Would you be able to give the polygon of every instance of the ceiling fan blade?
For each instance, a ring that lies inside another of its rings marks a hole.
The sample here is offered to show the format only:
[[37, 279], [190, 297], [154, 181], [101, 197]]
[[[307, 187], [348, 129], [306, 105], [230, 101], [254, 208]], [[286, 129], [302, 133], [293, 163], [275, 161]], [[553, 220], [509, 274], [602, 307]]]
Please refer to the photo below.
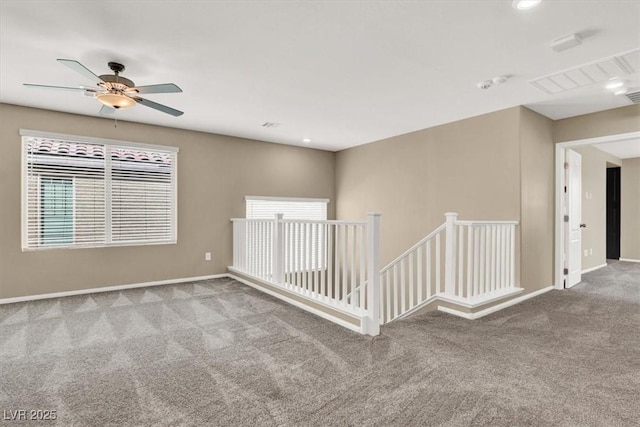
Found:
[[57, 59], [57, 61], [63, 64], [82, 75], [88, 78], [95, 83], [100, 84], [105, 82], [83, 65], [77, 61], [73, 60], [65, 59]]
[[108, 106], [107, 105], [103, 105], [99, 111], [99, 114], [102, 115], [111, 115], [115, 113], [116, 109]]
[[172, 83], [165, 84], [158, 84], [154, 85], [140, 86], [130, 89], [131, 92], [136, 92], [141, 94], [164, 93], [171, 93], [182, 92], [181, 88], [176, 85]]
[[47, 85], [33, 84], [23, 83], [23, 85], [28, 87], [35, 88], [40, 88], [53, 89], [73, 91], [82, 91], [96, 93], [99, 91], [94, 89], [85, 87], [71, 87], [55, 86]]
[[144, 98], [129, 96], [135, 101], [140, 104], [174, 116], [180, 116], [184, 114], [183, 112], [172, 108], [149, 100]]

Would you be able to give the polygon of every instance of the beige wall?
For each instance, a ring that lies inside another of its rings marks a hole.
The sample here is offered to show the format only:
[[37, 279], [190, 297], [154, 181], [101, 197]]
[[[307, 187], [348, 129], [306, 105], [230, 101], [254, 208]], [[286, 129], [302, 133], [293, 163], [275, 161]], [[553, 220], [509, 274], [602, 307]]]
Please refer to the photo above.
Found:
[[519, 126], [521, 190], [520, 198], [521, 202], [520, 230], [521, 234], [521, 285], [528, 291], [539, 289], [553, 284], [554, 229], [554, 164], [553, 121], [521, 106]]
[[640, 130], [640, 105], [632, 105], [624, 107], [560, 120], [554, 122], [554, 127], [553, 129], [555, 142], [563, 142], [632, 132]]
[[[640, 106], [632, 106], [553, 122], [523, 107], [516, 107], [423, 130], [333, 153], [189, 131], [123, 122], [115, 129], [111, 120], [5, 105], [0, 105], [0, 234], [0, 298], [60, 291], [223, 273], [231, 260], [231, 229], [229, 218], [244, 215], [244, 194], [330, 198], [329, 218], [364, 219], [368, 210], [382, 210], [382, 261], [384, 265], [443, 222], [445, 211], [457, 211], [462, 219], [519, 220], [518, 245], [523, 255], [521, 283], [528, 292], [551, 284], [553, 248], [553, 141], [558, 142], [640, 130]], [[179, 156], [179, 241], [177, 245], [26, 252], [20, 251], [20, 128], [177, 146], [181, 149]], [[203, 254], [208, 251], [213, 252], [213, 261], [205, 263]], [[633, 222], [633, 212], [626, 220]]]
[[582, 187], [582, 222], [588, 226], [582, 230], [582, 270], [593, 268], [606, 264], [606, 176], [607, 162], [620, 165], [622, 161], [618, 158], [607, 153], [593, 146], [574, 147], [573, 150], [581, 155], [582, 163], [581, 183]]
[[381, 264], [385, 265], [445, 221], [444, 212], [458, 212], [461, 219], [520, 220], [520, 149], [518, 141], [518, 125], [519, 107], [505, 110], [403, 135], [338, 152], [336, 159], [337, 219], [363, 219], [367, 210], [381, 211]]
[[621, 181], [621, 258], [636, 260], [640, 260], [640, 158], [633, 158], [622, 160]]
[[[231, 217], [244, 217], [244, 195], [290, 196], [329, 198], [329, 218], [334, 216], [334, 153], [223, 136], [120, 121], [116, 129], [112, 120], [0, 104], [0, 276], [0, 298], [190, 277], [224, 273], [231, 260]], [[179, 147], [178, 174], [178, 244], [170, 245], [36, 251], [22, 253], [20, 238], [20, 191], [21, 185], [20, 128], [85, 136], [106, 138]], [[213, 261], [204, 261], [204, 252], [213, 252]]]

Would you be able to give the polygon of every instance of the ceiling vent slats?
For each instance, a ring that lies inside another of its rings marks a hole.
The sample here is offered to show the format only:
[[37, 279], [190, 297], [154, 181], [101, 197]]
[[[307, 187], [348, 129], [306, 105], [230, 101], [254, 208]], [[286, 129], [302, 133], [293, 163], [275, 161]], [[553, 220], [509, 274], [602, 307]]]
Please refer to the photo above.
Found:
[[640, 104], [640, 90], [637, 90], [637, 91], [630, 93], [625, 94], [626, 97], [634, 104]]
[[594, 62], [582, 65], [563, 71], [554, 73], [531, 80], [529, 83], [540, 90], [550, 95], [560, 93], [565, 91], [598, 83], [617, 77], [621, 77], [640, 72], [640, 49], [636, 49], [631, 51], [619, 54], [612, 57], [604, 58]]

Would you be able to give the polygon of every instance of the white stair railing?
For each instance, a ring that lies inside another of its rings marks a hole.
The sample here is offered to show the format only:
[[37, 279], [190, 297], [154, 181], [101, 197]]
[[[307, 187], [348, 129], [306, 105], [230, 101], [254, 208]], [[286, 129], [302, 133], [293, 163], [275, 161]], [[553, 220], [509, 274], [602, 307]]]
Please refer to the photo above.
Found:
[[516, 288], [515, 269], [515, 233], [518, 222], [514, 221], [456, 221], [457, 247], [457, 253], [454, 259], [454, 267], [451, 290], [446, 295], [459, 300], [471, 302], [485, 300], [490, 297], [506, 292]]
[[[357, 317], [361, 318], [361, 332], [371, 335], [379, 334], [379, 228], [380, 214], [370, 213], [366, 222], [342, 221], [286, 220], [279, 213], [272, 219], [233, 219], [233, 265], [230, 270], [258, 279]], [[354, 292], [366, 282], [373, 282], [374, 286], [366, 288], [365, 292]]]
[[410, 248], [380, 271], [382, 291], [381, 291], [384, 302], [381, 308], [381, 323], [387, 323], [430, 301], [437, 295], [443, 293], [444, 242], [445, 224], [443, 224]]
[[470, 308], [519, 292], [515, 279], [515, 229], [518, 221], [457, 221], [457, 213], [446, 213], [446, 222], [382, 269], [380, 276], [382, 304], [380, 322], [385, 323], [408, 315], [420, 308], [437, 299], [454, 303]]
[[516, 284], [515, 267], [515, 240], [517, 221], [459, 221], [456, 213], [447, 213], [445, 222], [381, 270], [379, 266], [380, 237], [379, 230], [380, 214], [371, 213], [367, 222], [337, 221], [285, 220], [280, 213], [273, 219], [233, 219], [233, 265], [230, 270], [261, 280], [348, 314], [360, 318], [360, 332], [372, 335], [379, 334], [379, 325], [407, 316], [433, 301], [441, 300], [472, 308], [522, 291]]

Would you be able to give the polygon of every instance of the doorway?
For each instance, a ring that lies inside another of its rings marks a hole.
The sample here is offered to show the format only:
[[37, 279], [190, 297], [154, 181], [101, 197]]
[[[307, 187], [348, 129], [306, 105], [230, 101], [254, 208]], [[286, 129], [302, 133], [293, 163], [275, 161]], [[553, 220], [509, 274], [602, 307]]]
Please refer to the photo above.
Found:
[[621, 185], [621, 167], [608, 167], [606, 181], [606, 258], [618, 260], [620, 257], [621, 210], [620, 209]]
[[[569, 251], [569, 237], [570, 217], [567, 212], [571, 209], [568, 202], [572, 197], [564, 191], [570, 191], [567, 187], [569, 184], [565, 167], [568, 150], [576, 147], [607, 143], [637, 141], [640, 137], [640, 131], [628, 133], [566, 142], [556, 144], [555, 195], [555, 238], [554, 285], [555, 289], [565, 289], [569, 282], [569, 265], [576, 265], [576, 257], [580, 257], [582, 251]], [[620, 238], [621, 234], [620, 223], [620, 194], [616, 196], [617, 232], [617, 238], [611, 237], [613, 243], [617, 242], [617, 257], [620, 258]], [[601, 248], [607, 250], [607, 258], [609, 258], [608, 248], [609, 244], [608, 221], [607, 218], [606, 248]], [[620, 191], [620, 181], [617, 181], [617, 190]], [[619, 178], [621, 173], [617, 171]], [[603, 238], [605, 233], [603, 229]], [[611, 205], [607, 202], [607, 206]]]

